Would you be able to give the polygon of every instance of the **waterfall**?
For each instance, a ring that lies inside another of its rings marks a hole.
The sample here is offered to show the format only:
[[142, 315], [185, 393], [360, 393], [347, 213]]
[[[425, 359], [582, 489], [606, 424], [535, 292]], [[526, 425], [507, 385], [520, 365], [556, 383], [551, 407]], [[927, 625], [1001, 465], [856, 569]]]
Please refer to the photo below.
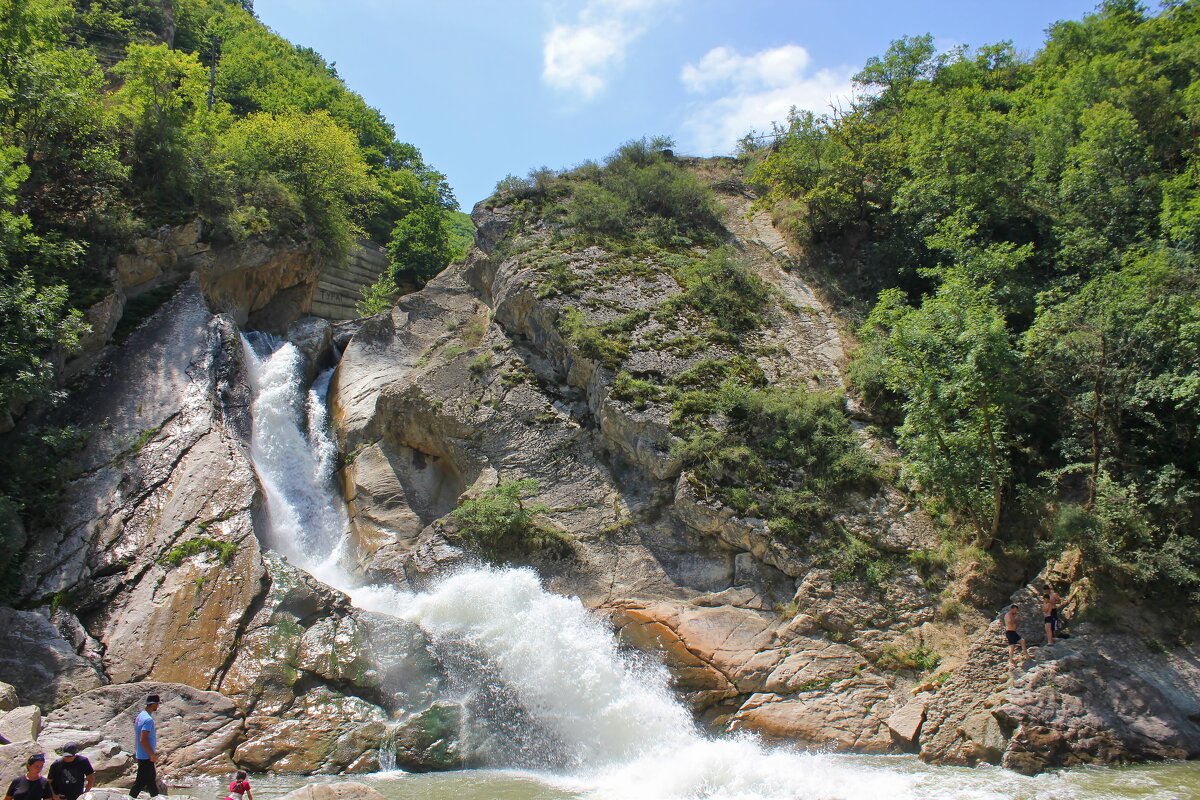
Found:
[[428, 592], [412, 594], [389, 587], [360, 585], [340, 564], [349, 522], [331, 477], [337, 451], [329, 438], [326, 396], [331, 374], [322, 374], [309, 391], [304, 388], [303, 358], [292, 345], [260, 336], [247, 336], [245, 348], [253, 393], [252, 459], [267, 496], [269, 518], [268, 545], [348, 594], [356, 606], [418, 623], [435, 643], [467, 647], [520, 705], [524, 717], [546, 735], [537, 741], [551, 753], [544, 765], [550, 779], [599, 800], [786, 800], [866, 800], [915, 798], [916, 778], [897, 771], [826, 755], [767, 749], [751, 736], [708, 737], [696, 728], [688, 711], [671, 694], [667, 672], [661, 665], [620, 652], [610, 631], [576, 599], [549, 594], [531, 569], [469, 568], [447, 577]]

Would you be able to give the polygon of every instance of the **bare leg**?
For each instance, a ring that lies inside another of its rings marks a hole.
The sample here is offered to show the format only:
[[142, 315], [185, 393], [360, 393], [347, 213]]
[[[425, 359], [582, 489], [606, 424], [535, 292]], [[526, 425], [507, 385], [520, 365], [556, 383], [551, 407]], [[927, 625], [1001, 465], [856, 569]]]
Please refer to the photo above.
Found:
[[1009, 656], [1010, 666], [1016, 667], [1015, 654], [1016, 646], [1010, 644], [1008, 650], [1009, 648]]
[[1047, 642], [1048, 645], [1054, 645], [1054, 632], [1052, 623], [1045, 623], [1045, 627]]

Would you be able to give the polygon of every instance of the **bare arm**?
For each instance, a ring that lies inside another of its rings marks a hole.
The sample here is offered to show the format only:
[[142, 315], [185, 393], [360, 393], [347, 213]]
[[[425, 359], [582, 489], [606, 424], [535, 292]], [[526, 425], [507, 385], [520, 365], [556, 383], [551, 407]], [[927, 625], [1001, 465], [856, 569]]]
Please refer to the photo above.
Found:
[[143, 730], [140, 735], [141, 744], [143, 748], [148, 755], [151, 763], [156, 763], [157, 759], [156, 753], [150, 742], [150, 738], [149, 731]]
[[92, 791], [94, 784], [94, 772], [88, 772], [85, 777], [85, 791], [88, 792]]

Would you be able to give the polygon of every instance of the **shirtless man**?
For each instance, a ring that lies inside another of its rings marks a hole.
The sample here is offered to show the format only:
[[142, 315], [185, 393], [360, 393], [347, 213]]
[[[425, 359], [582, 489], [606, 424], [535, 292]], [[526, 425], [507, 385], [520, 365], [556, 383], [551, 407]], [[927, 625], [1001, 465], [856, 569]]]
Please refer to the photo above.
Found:
[[1045, 633], [1047, 645], [1053, 645], [1055, 641], [1054, 636], [1056, 623], [1057, 609], [1054, 600], [1054, 594], [1052, 590], [1048, 588], [1045, 592], [1043, 599], [1042, 607], [1044, 618]]
[[1022, 657], [1026, 662], [1029, 658], [1027, 644], [1017, 631], [1019, 620], [1019, 610], [1017, 605], [1013, 604], [1004, 616], [1005, 634], [1009, 649], [1010, 666], [1016, 667], [1015, 655], [1016, 647], [1019, 643], [1022, 650]]

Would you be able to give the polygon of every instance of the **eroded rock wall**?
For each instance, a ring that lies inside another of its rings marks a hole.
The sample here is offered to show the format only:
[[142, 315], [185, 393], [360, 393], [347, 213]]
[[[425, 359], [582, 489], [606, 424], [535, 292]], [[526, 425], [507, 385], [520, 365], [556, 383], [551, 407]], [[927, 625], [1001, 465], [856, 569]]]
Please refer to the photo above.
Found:
[[[230, 317], [212, 315], [194, 278], [105, 364], [60, 421], [90, 424], [92, 434], [73, 466], [56, 524], [32, 531], [19, 596], [30, 611], [4, 610], [11, 618], [0, 632], [0, 653], [13, 653], [13, 670], [5, 672], [21, 701], [68, 720], [87, 703], [135, 707], [150, 685], [171, 684], [183, 699], [219, 698], [222, 732], [202, 748], [206, 755], [176, 754], [186, 771], [224, 773], [235, 763], [251, 769], [293, 772], [369, 771], [378, 768], [380, 752], [397, 717], [426, 710], [435, 702], [440, 673], [417, 626], [353, 609], [346, 598], [260, 548], [257, 532], [267, 512], [249, 455], [250, 401], [238, 328]], [[97, 743], [108, 741], [107, 725], [80, 724]], [[328, 329], [315, 335], [314, 356], [328, 346]], [[120, 767], [117, 750], [104, 756]], [[167, 738], [173, 753], [183, 745]]]

